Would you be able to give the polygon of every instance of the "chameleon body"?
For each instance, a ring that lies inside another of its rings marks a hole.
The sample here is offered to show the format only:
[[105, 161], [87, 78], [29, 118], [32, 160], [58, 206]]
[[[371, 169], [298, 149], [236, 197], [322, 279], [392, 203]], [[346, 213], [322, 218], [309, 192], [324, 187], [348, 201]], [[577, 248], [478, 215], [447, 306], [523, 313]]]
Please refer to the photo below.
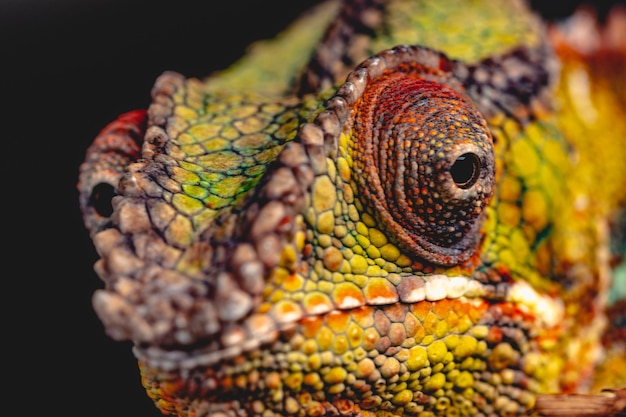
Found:
[[[576, 159], [577, 136], [561, 121], [569, 111], [557, 99], [559, 66], [540, 20], [521, 2], [396, 1], [325, 3], [272, 43], [259, 44], [233, 68], [202, 81], [167, 72], [156, 81], [149, 110], [128, 113], [104, 129], [89, 150], [78, 181], [85, 221], [101, 258], [94, 267], [106, 285], [94, 295], [94, 306], [110, 337], [133, 341], [146, 392], [164, 414], [184, 416], [455, 415], [523, 415], [533, 412], [536, 393], [590, 390], [606, 321], [604, 310], [610, 279], [607, 218], [620, 203], [619, 191], [601, 207], [588, 203], [596, 195], [592, 183], [579, 181], [598, 169], [593, 162]], [[624, 176], [616, 168], [612, 184], [624, 184]], [[286, 54], [281, 66], [273, 64], [278, 53]], [[107, 207], [106, 191], [117, 190]], [[254, 66], [265, 75], [251, 79]], [[316, 36], [302, 35], [315, 26]]]

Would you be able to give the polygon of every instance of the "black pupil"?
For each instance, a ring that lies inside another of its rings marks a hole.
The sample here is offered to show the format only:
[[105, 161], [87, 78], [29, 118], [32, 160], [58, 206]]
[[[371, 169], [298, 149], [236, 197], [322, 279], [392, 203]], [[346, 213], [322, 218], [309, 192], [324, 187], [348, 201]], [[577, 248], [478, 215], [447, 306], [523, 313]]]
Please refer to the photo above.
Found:
[[100, 183], [94, 187], [92, 191], [90, 201], [91, 205], [94, 209], [100, 216], [107, 217], [111, 216], [113, 212], [112, 199], [116, 194], [115, 188], [111, 184], [105, 183]]
[[467, 153], [458, 157], [457, 159], [450, 169], [451, 176], [458, 187], [465, 189], [469, 188], [476, 182], [479, 177], [481, 164], [480, 165], [480, 160], [476, 154], [471, 153]]

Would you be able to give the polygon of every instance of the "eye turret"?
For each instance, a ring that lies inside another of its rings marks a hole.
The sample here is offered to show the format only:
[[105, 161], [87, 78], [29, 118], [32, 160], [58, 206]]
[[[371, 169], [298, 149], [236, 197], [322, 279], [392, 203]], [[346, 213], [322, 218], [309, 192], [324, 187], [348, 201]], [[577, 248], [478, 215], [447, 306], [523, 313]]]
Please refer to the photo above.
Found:
[[363, 203], [400, 246], [417, 256], [435, 264], [452, 265], [468, 259], [475, 251], [480, 239], [480, 226], [484, 211], [492, 194], [494, 182], [494, 160], [492, 138], [484, 119], [468, 97], [432, 76], [426, 78], [417, 65], [414, 72], [410, 64], [402, 66], [401, 70], [387, 70], [377, 77], [370, 79], [353, 108], [353, 121], [351, 127], [355, 179]]
[[91, 235], [93, 235], [102, 229], [108, 222], [114, 210], [112, 201], [117, 192], [116, 188], [128, 164], [135, 161], [139, 156], [141, 142], [146, 129], [147, 116], [145, 110], [135, 110], [123, 114], [103, 128], [87, 150], [85, 159], [80, 168], [79, 179], [77, 186], [79, 193], [79, 200], [84, 222]]

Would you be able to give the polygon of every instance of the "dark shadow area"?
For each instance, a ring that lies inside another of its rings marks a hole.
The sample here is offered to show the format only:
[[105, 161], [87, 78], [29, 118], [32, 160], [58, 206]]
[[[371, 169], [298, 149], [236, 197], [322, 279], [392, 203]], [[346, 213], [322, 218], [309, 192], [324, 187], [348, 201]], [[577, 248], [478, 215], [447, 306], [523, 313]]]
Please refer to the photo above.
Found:
[[4, 291], [6, 322], [3, 342], [10, 345], [7, 361], [13, 368], [9, 391], [21, 414], [102, 417], [161, 416], [140, 385], [140, 375], [129, 343], [116, 342], [107, 337], [91, 306], [92, 293], [103, 284], [92, 270], [97, 257], [81, 219], [76, 188], [79, 165], [89, 144], [103, 127], [122, 112], [149, 106], [150, 90], [156, 77], [166, 70], [175, 70], [190, 76], [202, 77], [227, 66], [244, 53], [246, 46], [256, 39], [272, 37], [313, 2], [250, 1], [218, 2], [184, 0], [176, 1], [62, 1], [27, 0], [0, 3], [0, 98], [2, 102], [2, 183], [6, 185], [1, 206], [5, 224], [3, 228], [5, 277], [10, 287]]

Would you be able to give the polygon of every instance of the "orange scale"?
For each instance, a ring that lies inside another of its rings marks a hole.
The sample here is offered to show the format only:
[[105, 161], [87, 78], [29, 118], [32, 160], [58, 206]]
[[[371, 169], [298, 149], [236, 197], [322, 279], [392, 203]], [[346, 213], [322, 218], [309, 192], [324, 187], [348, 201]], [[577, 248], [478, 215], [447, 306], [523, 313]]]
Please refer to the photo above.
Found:
[[397, 302], [399, 299], [397, 292], [393, 284], [386, 279], [382, 278], [370, 278], [370, 279], [364, 290], [365, 298], [368, 304], [379, 305], [391, 304]]
[[424, 271], [425, 267], [424, 266], [421, 262], [417, 261], [414, 261], [411, 266], [412, 269], [416, 271]]
[[495, 344], [501, 342], [503, 335], [502, 331], [499, 327], [491, 326], [489, 329], [489, 331], [486, 339], [488, 343]]
[[423, 321], [422, 324], [427, 334], [432, 334], [434, 333], [436, 329], [438, 324], [441, 320], [437, 318], [437, 317], [434, 313], [430, 312], [426, 316]]
[[488, 308], [489, 306], [487, 302], [483, 300], [479, 303], [481, 304], [475, 305], [476, 304], [469, 305], [468, 314], [473, 323], [477, 323], [483, 316], [485, 312]]
[[346, 312], [336, 311], [337, 312], [332, 312], [325, 317], [325, 322], [328, 327], [336, 334], [344, 332], [347, 327], [350, 318], [350, 314]]
[[303, 307], [306, 313], [310, 315], [315, 315], [327, 313], [333, 309], [333, 304], [328, 295], [321, 292], [313, 292], [306, 295], [303, 300]]
[[421, 301], [412, 305], [413, 309], [413, 313], [421, 320], [424, 320], [429, 312], [430, 312], [432, 303], [428, 301]]
[[431, 266], [424, 266], [422, 272], [426, 274], [430, 274], [434, 273], [435, 269]]
[[464, 316], [468, 314], [470, 308], [470, 304], [466, 302], [456, 299], [451, 301], [453, 302], [452, 307], [455, 312], [460, 316]]
[[415, 342], [419, 344], [426, 335], [426, 331], [424, 327], [420, 324], [419, 324], [415, 327], [415, 331], [412, 337], [414, 338]]
[[374, 326], [374, 313], [373, 308], [368, 306], [363, 306], [365, 307], [358, 308], [351, 311], [351, 315], [353, 320], [362, 328], [366, 328]]
[[319, 316], [315, 317], [308, 317], [301, 320], [300, 324], [302, 328], [302, 333], [304, 337], [310, 339], [315, 337], [319, 332], [323, 324], [323, 318]]
[[510, 303], [500, 303], [502, 304], [498, 304], [498, 307], [504, 316], [512, 317], [516, 312], [516, 308]]
[[456, 312], [452, 310], [445, 319], [450, 329], [455, 329], [459, 322], [459, 317]]
[[297, 321], [301, 318], [303, 313], [301, 307], [296, 303], [290, 300], [284, 300], [277, 302], [273, 309], [273, 313], [275, 318], [277, 322], [281, 323], [285, 323]]
[[340, 309], [350, 309], [363, 306], [365, 304], [365, 300], [360, 288], [354, 284], [349, 282], [344, 282], [336, 285], [334, 290], [332, 292], [332, 299], [337, 307]]
[[303, 278], [299, 274], [291, 273], [286, 277], [284, 282], [283, 284], [283, 288], [287, 291], [291, 292], [296, 291], [302, 289], [304, 282]]
[[452, 309], [453, 305], [451, 300], [447, 299], [442, 299], [442, 300], [434, 302], [432, 306], [432, 310], [438, 317], [443, 319], [447, 317]]

